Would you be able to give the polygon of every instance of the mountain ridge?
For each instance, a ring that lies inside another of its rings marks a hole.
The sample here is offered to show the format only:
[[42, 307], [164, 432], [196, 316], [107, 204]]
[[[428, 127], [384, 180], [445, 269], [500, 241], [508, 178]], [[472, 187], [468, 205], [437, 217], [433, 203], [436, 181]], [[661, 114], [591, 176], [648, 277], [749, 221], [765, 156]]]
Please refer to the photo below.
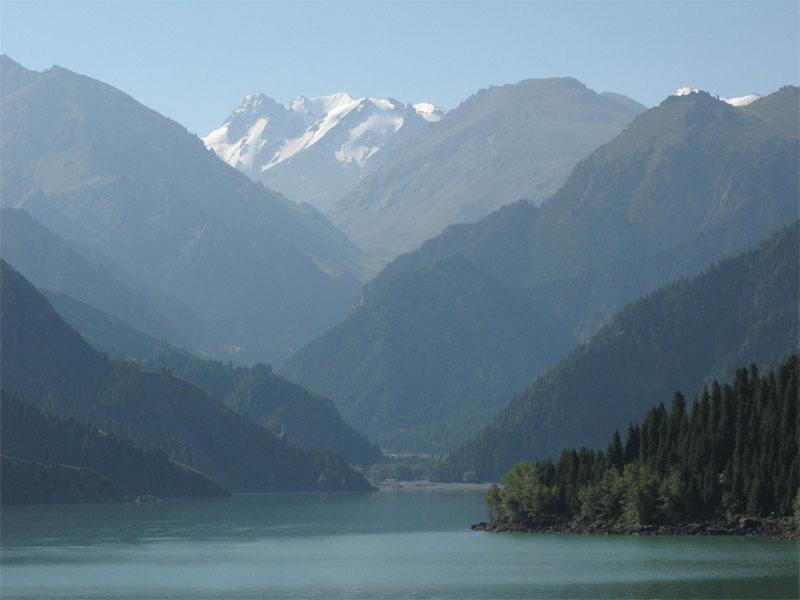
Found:
[[[113, 87], [58, 66], [37, 74], [2, 56], [2, 88], [0, 189], [3, 207], [24, 208], [43, 225], [76, 247], [90, 247], [131, 276], [183, 301], [203, 321], [199, 330], [209, 332], [204, 349], [214, 355], [243, 361], [281, 362], [291, 351], [346, 314], [361, 284], [381, 266], [362, 252], [310, 205], [298, 205], [256, 183], [218, 159], [197, 137]], [[230, 356], [223, 347], [243, 349]]]
[[623, 430], [649, 407], [651, 397], [669, 397], [676, 388], [692, 395], [716, 378], [728, 379], [741, 364], [775, 365], [796, 349], [800, 326], [796, 308], [800, 299], [800, 270], [797, 249], [800, 238], [800, 226], [796, 223], [768, 237], [755, 248], [718, 262], [694, 277], [670, 284], [621, 309], [607, 325], [552, 369], [535, 379], [525, 391], [517, 395], [484, 429], [463, 446], [453, 450], [439, 471], [445, 480], [461, 480], [465, 471], [472, 471], [478, 480], [496, 479], [515, 462], [556, 456], [562, 448], [579, 445], [599, 449], [613, 429]]
[[225, 488], [234, 491], [367, 490], [371, 487], [336, 455], [329, 453], [307, 453], [234, 412], [195, 386], [171, 376], [165, 369], [160, 372], [141, 371], [129, 362], [112, 360], [90, 347], [79, 334], [63, 321], [39, 292], [15, 269], [0, 258], [2, 307], [0, 311], [0, 375], [5, 389], [41, 410], [95, 426], [128, 439], [144, 450], [160, 450], [171, 458], [203, 472]]
[[500, 206], [524, 198], [537, 205], [560, 187], [576, 162], [619, 133], [645, 107], [629, 99], [621, 101], [618, 96], [597, 94], [573, 78], [531, 80], [480, 90], [425, 131], [415, 140], [400, 147], [382, 167], [367, 177], [349, 194], [340, 200], [329, 213], [330, 218], [357, 244], [368, 251], [388, 259], [417, 247], [426, 239], [437, 235], [448, 225], [462, 221], [476, 221]]
[[247, 96], [222, 125], [203, 138], [205, 145], [214, 151], [228, 164], [242, 171], [251, 178], [296, 200], [310, 203], [319, 210], [326, 211], [343, 195], [355, 186], [360, 179], [380, 166], [395, 147], [404, 141], [416, 138], [430, 123], [438, 120], [442, 112], [429, 103], [405, 104], [392, 99], [353, 98], [344, 92], [313, 98], [299, 96], [283, 106], [261, 93]]
[[[449, 285], [443, 266], [456, 259], [523, 297], [538, 310], [555, 316], [566, 329], [557, 341], [584, 342], [625, 305], [675, 280], [696, 274], [715, 261], [743, 249], [798, 218], [800, 148], [798, 130], [800, 99], [797, 88], [786, 88], [740, 109], [701, 93], [671, 98], [635, 119], [622, 133], [579, 163], [559, 191], [538, 208], [525, 200], [502, 207], [476, 223], [453, 225], [415, 251], [398, 257], [363, 288], [357, 313], [374, 315], [372, 343], [395, 331], [403, 335], [402, 360], [380, 362], [380, 354], [351, 352], [350, 342], [366, 331], [353, 315], [293, 355], [283, 369], [290, 378], [335, 401], [348, 419], [348, 407], [360, 401], [390, 406], [398, 413], [417, 397], [425, 397], [425, 388], [409, 395], [405, 380], [431, 386], [429, 378], [403, 372], [409, 356], [426, 355], [432, 360], [424, 369], [448, 378], [447, 358], [454, 353], [443, 337], [431, 339], [426, 313], [452, 315], [453, 302], [445, 292], [421, 306], [412, 288], [401, 293], [398, 282], [420, 280], [439, 269], [443, 273], [426, 284], [435, 290], [438, 284], [457, 299], [458, 287]], [[498, 319], [511, 328], [514, 317], [499, 310], [487, 295], [472, 294], [471, 306], [484, 307], [472, 316], [473, 324], [490, 323], [499, 331]], [[527, 357], [529, 380], [565, 356], [553, 345]], [[469, 357], [461, 348], [458, 368], [477, 377], [482, 363], [504, 362], [488, 346], [482, 355]], [[365, 372], [374, 380], [367, 386], [357, 378], [336, 375]], [[536, 328], [517, 330], [516, 335], [537, 337]], [[509, 376], [505, 392], [508, 396], [519, 382]], [[483, 396], [483, 405], [497, 405], [499, 398]], [[397, 306], [405, 308], [402, 318], [391, 319]], [[464, 395], [463, 403], [475, 401]]]

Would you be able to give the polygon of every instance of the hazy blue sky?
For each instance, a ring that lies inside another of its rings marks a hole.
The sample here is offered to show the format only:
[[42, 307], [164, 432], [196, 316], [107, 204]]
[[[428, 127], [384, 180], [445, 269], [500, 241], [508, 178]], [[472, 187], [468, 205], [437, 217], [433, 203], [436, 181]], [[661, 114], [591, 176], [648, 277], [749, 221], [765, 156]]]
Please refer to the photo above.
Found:
[[317, 96], [344, 90], [353, 96], [393, 97], [404, 102], [430, 101], [446, 109], [453, 108], [481, 88], [540, 77], [574, 76], [596, 90], [622, 93], [651, 106], [686, 84], [728, 97], [752, 92], [769, 93], [786, 84], [798, 84], [800, 65], [800, 2], [329, 2], [20, 2], [0, 1], [0, 50], [30, 69], [41, 70], [56, 64], [114, 85], [202, 136], [220, 124], [247, 94], [260, 91], [283, 103], [298, 95]]

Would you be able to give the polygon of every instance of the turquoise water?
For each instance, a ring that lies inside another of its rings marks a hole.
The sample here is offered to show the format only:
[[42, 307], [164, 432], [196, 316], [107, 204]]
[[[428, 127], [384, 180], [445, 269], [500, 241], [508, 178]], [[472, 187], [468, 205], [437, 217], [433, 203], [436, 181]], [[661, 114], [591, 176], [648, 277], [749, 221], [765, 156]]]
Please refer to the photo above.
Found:
[[166, 501], [155, 504], [3, 507], [0, 564], [0, 595], [4, 600], [14, 598], [92, 599], [315, 598], [798, 598], [798, 544], [755, 538], [665, 537], [617, 537], [562, 535], [496, 534], [468, 531], [469, 524], [487, 518], [480, 491], [389, 491], [370, 494], [297, 494], [245, 495], [219, 500]]

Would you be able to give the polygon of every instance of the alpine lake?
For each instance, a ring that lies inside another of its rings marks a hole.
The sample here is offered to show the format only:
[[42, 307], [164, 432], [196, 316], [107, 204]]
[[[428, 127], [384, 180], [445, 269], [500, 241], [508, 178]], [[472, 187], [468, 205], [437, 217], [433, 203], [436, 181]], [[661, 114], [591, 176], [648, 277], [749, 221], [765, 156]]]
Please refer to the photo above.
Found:
[[0, 598], [70, 599], [419, 598], [795, 598], [799, 595], [798, 544], [753, 537], [603, 536], [474, 532], [468, 526], [488, 518], [481, 489], [426, 488], [353, 494], [280, 494], [240, 495], [216, 500], [170, 500], [145, 504], [104, 504], [3, 507], [1, 517]]

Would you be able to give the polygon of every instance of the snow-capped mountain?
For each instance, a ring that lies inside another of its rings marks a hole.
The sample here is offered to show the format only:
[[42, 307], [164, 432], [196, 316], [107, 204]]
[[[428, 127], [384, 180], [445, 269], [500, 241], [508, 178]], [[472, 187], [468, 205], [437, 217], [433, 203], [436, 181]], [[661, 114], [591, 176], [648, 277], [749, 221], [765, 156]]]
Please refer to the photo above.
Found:
[[262, 94], [247, 95], [242, 105], [233, 112], [221, 127], [208, 134], [202, 141], [226, 162], [256, 180], [294, 200], [307, 202], [325, 212], [341, 197], [355, 187], [361, 178], [381, 166], [394, 147], [415, 137], [444, 114], [442, 110], [429, 103], [405, 104], [392, 99], [353, 98], [344, 92], [315, 98], [297, 97], [284, 106]]
[[[715, 97], [722, 101], [737, 107], [747, 105], [761, 98], [759, 94], [755, 93], [751, 93], [744, 96], [733, 98], [727, 98], [716, 96]], [[696, 88], [686, 87], [681, 87], [672, 95], [681, 96], [700, 92], [700, 90]]]

